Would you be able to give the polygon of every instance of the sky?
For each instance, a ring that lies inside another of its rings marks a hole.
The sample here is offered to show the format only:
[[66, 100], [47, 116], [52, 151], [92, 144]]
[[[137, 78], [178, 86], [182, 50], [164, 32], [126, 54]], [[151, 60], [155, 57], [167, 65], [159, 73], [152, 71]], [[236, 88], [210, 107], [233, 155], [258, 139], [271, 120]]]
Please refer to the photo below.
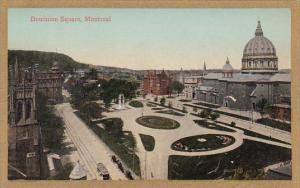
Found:
[[[33, 8], [10, 8], [8, 12], [8, 48], [16, 50], [33, 50], [59, 52], [67, 55], [80, 62], [97, 65], [112, 66], [139, 70], [146, 69], [202, 69], [205, 60], [207, 69], [218, 69], [224, 66], [227, 56], [235, 69], [240, 69], [243, 50], [247, 43], [254, 35], [258, 20], [260, 20], [265, 37], [272, 41], [277, 51], [278, 60], [280, 69], [290, 68], [291, 60], [290, 56], [291, 50], [291, 16], [290, 9], [284, 8], [265, 8], [233, 9], [217, 8], [213, 9], [203, 8], [153, 9], [81, 8]], [[31, 17], [48, 18], [60, 18], [61, 16], [71, 18], [77, 17], [81, 18], [82, 22], [67, 23], [63, 22], [32, 22]], [[98, 17], [111, 17], [111, 22], [84, 22], [85, 16]]]

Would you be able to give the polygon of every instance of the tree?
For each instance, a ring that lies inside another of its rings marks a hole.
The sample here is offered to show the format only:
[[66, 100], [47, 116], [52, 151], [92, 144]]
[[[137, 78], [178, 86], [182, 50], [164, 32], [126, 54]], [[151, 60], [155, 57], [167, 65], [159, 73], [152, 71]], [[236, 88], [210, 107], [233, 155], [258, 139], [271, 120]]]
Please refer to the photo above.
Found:
[[206, 109], [203, 109], [199, 114], [200, 117], [205, 119], [209, 118], [210, 114], [210, 111]]
[[54, 111], [54, 107], [47, 104], [48, 99], [49, 98], [41, 93], [37, 93], [37, 119], [40, 124], [42, 135], [42, 141], [44, 146], [54, 150], [59, 149], [60, 149], [62, 145], [65, 138], [64, 131], [64, 123], [61, 117], [57, 116]]
[[268, 103], [267, 99], [263, 98], [259, 100], [256, 104], [256, 105], [258, 108], [258, 110], [262, 118], [263, 118], [263, 116], [266, 112], [265, 113], [265, 108], [266, 108]]
[[195, 107], [193, 107], [193, 112], [197, 112], [197, 108]]
[[157, 102], [158, 101], [158, 97], [156, 96], [155, 95], [154, 101]]
[[231, 127], [235, 127], [236, 124], [233, 120], [230, 124]]
[[163, 107], [165, 104], [166, 100], [163, 96], [160, 100], [160, 103]]
[[83, 104], [82, 104], [79, 109], [80, 113], [88, 119], [86, 120], [90, 120], [92, 118], [97, 118], [101, 117], [102, 110], [99, 104], [95, 102], [88, 102]]
[[186, 113], [187, 113], [187, 110], [185, 106], [183, 106], [182, 109], [183, 112]]
[[170, 100], [168, 103], [168, 107], [171, 108], [172, 106], [172, 104]]
[[171, 92], [175, 92], [173, 91], [177, 92], [178, 97], [180, 92], [181, 93], [183, 91], [184, 87], [184, 85], [178, 81], [174, 80], [176, 81], [172, 81], [170, 88]]
[[108, 110], [108, 109], [111, 105], [111, 98], [107, 97], [104, 97], [103, 100], [104, 104], [106, 109]]
[[105, 130], [111, 134], [116, 137], [119, 137], [123, 135], [123, 130], [122, 132], [123, 125], [123, 121], [119, 118], [113, 118], [106, 120], [102, 123], [105, 125]]
[[107, 82], [104, 82], [101, 86], [102, 91], [101, 96], [102, 99], [108, 101], [117, 100], [120, 93], [124, 94], [124, 97], [127, 99], [131, 100], [131, 99], [136, 97], [136, 90], [138, 89], [139, 85], [137, 82], [133, 82], [125, 80], [117, 79], [112, 79]]
[[216, 112], [211, 112], [213, 113], [209, 113], [211, 114], [209, 115], [211, 120], [215, 121], [216, 120], [220, 117], [220, 114]]

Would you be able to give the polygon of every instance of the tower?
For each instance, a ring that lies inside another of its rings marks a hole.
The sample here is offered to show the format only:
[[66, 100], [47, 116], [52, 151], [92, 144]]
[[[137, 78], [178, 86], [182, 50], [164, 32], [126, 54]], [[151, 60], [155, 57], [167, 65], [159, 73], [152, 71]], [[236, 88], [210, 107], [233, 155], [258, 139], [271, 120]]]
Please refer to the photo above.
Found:
[[41, 154], [42, 152], [40, 130], [36, 117], [36, 87], [35, 72], [29, 69], [20, 69], [16, 58], [16, 63], [9, 67], [9, 106], [8, 108], [9, 112], [8, 123], [9, 121], [8, 132], [8, 162], [9, 166], [25, 174], [25, 178], [15, 171], [9, 170], [8, 174], [10, 179], [17, 179], [21, 178], [32, 179], [39, 179], [41, 174]]
[[207, 73], [206, 72], [206, 64], [204, 60], [203, 71], [203, 75], [204, 77]]

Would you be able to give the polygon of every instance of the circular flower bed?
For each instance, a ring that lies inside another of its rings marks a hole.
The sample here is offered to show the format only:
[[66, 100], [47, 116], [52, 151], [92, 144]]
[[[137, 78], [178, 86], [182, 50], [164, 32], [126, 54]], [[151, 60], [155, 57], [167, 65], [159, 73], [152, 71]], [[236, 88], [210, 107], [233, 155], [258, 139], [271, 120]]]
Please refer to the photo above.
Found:
[[168, 118], [157, 116], [143, 116], [136, 119], [136, 122], [146, 127], [157, 129], [175, 129], [179, 127], [181, 125], [176, 121]]
[[235, 141], [234, 137], [228, 135], [212, 134], [206, 134], [204, 135], [200, 135], [188, 137], [183, 138], [174, 142], [171, 146], [172, 149], [177, 151], [194, 152], [208, 151], [222, 148], [230, 145], [234, 143]]

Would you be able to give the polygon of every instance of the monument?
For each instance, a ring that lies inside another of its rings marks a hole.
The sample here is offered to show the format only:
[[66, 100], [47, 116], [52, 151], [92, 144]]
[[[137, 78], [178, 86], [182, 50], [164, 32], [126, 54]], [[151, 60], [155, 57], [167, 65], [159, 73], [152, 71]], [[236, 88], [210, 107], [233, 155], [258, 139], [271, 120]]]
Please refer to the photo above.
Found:
[[118, 105], [117, 109], [122, 110], [120, 109], [125, 109], [125, 99], [124, 94], [120, 93], [122, 94], [119, 94], [118, 99]]

